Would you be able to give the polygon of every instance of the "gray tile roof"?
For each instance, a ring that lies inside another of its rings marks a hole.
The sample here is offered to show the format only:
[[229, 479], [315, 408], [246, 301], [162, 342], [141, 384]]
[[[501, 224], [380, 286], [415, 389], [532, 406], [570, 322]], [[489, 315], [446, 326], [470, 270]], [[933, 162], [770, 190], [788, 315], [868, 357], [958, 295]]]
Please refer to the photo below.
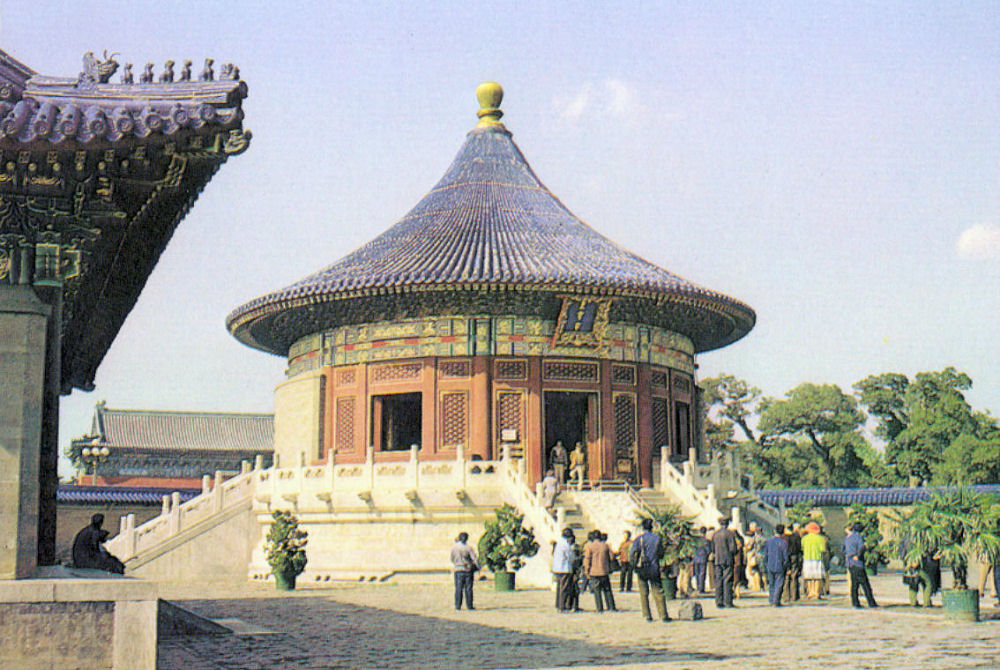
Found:
[[237, 308], [226, 321], [232, 333], [247, 344], [278, 353], [288, 340], [266, 331], [282, 329], [278, 324], [256, 327], [279, 313], [307, 305], [376, 294], [393, 294], [426, 290], [474, 290], [494, 287], [639, 296], [668, 311], [673, 304], [723, 317], [730, 323], [727, 332], [711, 337], [694, 337], [699, 350], [714, 348], [738, 339], [751, 329], [756, 319], [753, 310], [742, 302], [690, 282], [643, 259], [606, 238], [571, 213], [537, 178], [503, 124], [474, 128], [443, 178], [407, 215], [381, 235], [330, 266], [283, 289], [268, 294]]
[[176, 449], [190, 451], [218, 451], [269, 452], [273, 450], [274, 436], [274, 414], [189, 412], [143, 410], [111, 409], [99, 404], [96, 408], [92, 433], [101, 438], [101, 443], [113, 448], [138, 449]]

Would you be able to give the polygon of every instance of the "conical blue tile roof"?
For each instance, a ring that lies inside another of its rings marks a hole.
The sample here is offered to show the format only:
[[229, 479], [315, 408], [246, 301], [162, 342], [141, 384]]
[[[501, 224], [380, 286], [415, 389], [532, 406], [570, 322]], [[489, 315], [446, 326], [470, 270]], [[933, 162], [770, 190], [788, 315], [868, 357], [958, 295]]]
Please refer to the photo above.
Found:
[[405, 217], [381, 235], [330, 266], [295, 283], [237, 308], [227, 319], [228, 328], [245, 344], [283, 355], [296, 338], [350, 322], [350, 309], [320, 309], [329, 302], [433, 291], [529, 291], [602, 294], [629, 297], [646, 305], [641, 311], [657, 312], [655, 321], [692, 337], [697, 351], [719, 347], [742, 337], [754, 326], [755, 314], [746, 304], [694, 284], [643, 259], [607, 239], [572, 214], [538, 179], [503, 124], [472, 129], [456, 158], [441, 180]]

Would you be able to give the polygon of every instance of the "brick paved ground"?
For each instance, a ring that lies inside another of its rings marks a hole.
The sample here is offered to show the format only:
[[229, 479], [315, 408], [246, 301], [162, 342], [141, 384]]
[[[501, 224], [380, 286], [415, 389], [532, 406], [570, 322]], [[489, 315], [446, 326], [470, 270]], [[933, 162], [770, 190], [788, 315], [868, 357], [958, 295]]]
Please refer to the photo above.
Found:
[[[559, 667], [736, 669], [741, 668], [1000, 668], [1000, 612], [983, 599], [984, 622], [977, 624], [946, 624], [939, 610], [914, 610], [903, 604], [906, 596], [897, 574], [873, 579], [877, 597], [884, 606], [874, 611], [850, 609], [843, 581], [835, 581], [832, 599], [821, 604], [802, 604], [780, 609], [768, 608], [765, 595], [743, 597], [736, 609], [717, 611], [710, 599], [701, 598], [706, 618], [697, 622], [649, 623], [642, 620], [636, 595], [614, 593], [622, 612], [597, 615], [589, 593], [582, 602], [590, 611], [578, 614], [556, 614], [551, 592], [535, 590], [495, 594], [486, 582], [476, 583], [476, 611], [454, 611], [449, 585], [356, 585], [322, 589], [306, 588], [285, 596], [266, 586], [246, 584], [201, 586], [166, 585], [164, 596], [208, 618], [237, 618], [275, 633], [244, 636], [194, 636], [160, 640], [160, 667], [166, 670], [234, 669], [405, 668], [555, 668]], [[668, 609], [675, 614], [679, 603], [672, 600]]]

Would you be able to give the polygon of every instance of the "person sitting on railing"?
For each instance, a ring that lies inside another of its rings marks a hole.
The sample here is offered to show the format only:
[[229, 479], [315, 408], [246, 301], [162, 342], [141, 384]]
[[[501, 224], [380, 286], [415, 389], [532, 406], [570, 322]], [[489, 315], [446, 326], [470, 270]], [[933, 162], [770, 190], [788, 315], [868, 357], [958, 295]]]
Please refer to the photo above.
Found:
[[551, 469], [546, 472], [546, 476], [542, 481], [542, 487], [543, 507], [552, 514], [556, 499], [560, 490], [560, 484], [558, 479], [556, 478], [554, 470]]

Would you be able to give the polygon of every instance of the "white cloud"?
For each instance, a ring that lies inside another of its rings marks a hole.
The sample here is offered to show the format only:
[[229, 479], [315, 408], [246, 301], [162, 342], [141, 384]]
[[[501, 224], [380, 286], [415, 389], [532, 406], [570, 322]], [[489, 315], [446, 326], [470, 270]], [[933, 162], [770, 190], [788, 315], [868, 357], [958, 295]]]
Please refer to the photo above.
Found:
[[956, 245], [956, 251], [959, 257], [971, 260], [988, 260], [1000, 258], [1000, 226], [992, 224], [979, 224], [966, 229], [960, 236]]
[[607, 107], [612, 116], [619, 117], [631, 117], [642, 111], [642, 107], [638, 93], [635, 88], [623, 81], [615, 79], [610, 79], [605, 82], [604, 87], [607, 93]]
[[572, 120], [579, 120], [591, 106], [591, 101], [593, 86], [588, 83], [583, 85], [577, 95], [568, 102], [563, 108], [562, 115], [565, 119]]
[[574, 122], [586, 118], [598, 120], [635, 121], [640, 119], [647, 111], [638, 88], [628, 82], [618, 79], [608, 79], [600, 83], [588, 82], [581, 85], [577, 93], [572, 97], [556, 99], [555, 103], [563, 119]]

